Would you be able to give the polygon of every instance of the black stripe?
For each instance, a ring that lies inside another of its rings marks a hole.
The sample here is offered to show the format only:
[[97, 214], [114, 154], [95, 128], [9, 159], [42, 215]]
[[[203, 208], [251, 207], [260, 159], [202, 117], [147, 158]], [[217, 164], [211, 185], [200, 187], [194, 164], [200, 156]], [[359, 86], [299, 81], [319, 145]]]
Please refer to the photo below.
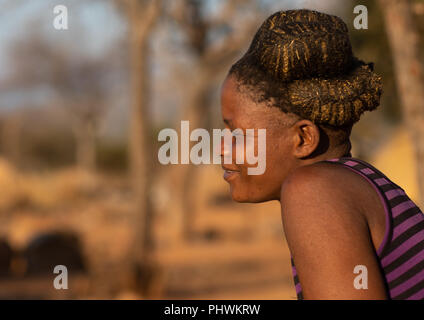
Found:
[[353, 169], [357, 171], [366, 167], [362, 166], [364, 165], [358, 164], [354, 166], [347, 165], [344, 163], [349, 161], [350, 160], [340, 161], [341, 160], [337, 161], [331, 161], [323, 160], [326, 162], [336, 164], [341, 164], [345, 166], [346, 167]]
[[378, 173], [366, 174], [360, 171], [363, 169], [365, 169], [367, 168], [372, 170], [372, 168], [370, 168], [360, 163], [357, 164], [353, 166], [348, 165], [345, 163], [352, 160], [348, 159], [345, 159], [347, 160], [333, 161], [328, 161], [331, 163], [339, 163], [344, 165], [357, 171], [358, 171], [366, 176], [370, 179], [373, 180], [381, 177]]
[[338, 158], [340, 159], [336, 161], [332, 161], [330, 162], [337, 163], [341, 163], [343, 164], [347, 162], [353, 160], [350, 158]]
[[361, 164], [357, 164], [353, 166], [347, 165], [344, 163], [348, 161], [346, 161], [342, 164], [344, 164], [349, 167], [358, 171], [361, 171], [359, 170], [364, 169], [368, 167], [365, 167], [365, 166]]
[[393, 220], [393, 226], [395, 227], [397, 226], [411, 217], [418, 214], [418, 215], [422, 215], [421, 211], [417, 206], [410, 208], [405, 211], [401, 214], [395, 218]]
[[351, 159], [354, 161], [356, 161], [365, 165], [367, 165], [371, 169], [378, 173], [383, 177], [391, 183], [395, 185], [398, 189], [399, 188], [403, 190], [403, 189], [393, 182], [383, 173], [370, 164], [360, 159], [354, 158]]
[[347, 165], [344, 163], [350, 161], [348, 160], [345, 161], [341, 162], [338, 163], [342, 163], [346, 166], [355, 170], [359, 173], [364, 175], [368, 178], [378, 187], [380, 187], [375, 183], [374, 179], [375, 180], [382, 177], [381, 176], [380, 174], [375, 172], [370, 174], [366, 174], [360, 171], [363, 169], [365, 169], [367, 168], [372, 170], [372, 168], [370, 168], [360, 163], [356, 165], [352, 166]]
[[410, 269], [408, 270], [397, 278], [388, 283], [390, 289], [392, 289], [411, 278], [418, 273], [423, 270], [424, 266], [424, 257], [423, 260]]
[[[298, 294], [296, 289], [297, 288], [295, 288], [297, 296], [298, 301], [299, 300], [303, 300], [303, 296], [302, 289]], [[299, 280], [298, 275], [297, 275], [293, 277], [294, 281], [294, 286], [296, 287], [297, 284], [299, 284]], [[290, 259], [292, 260], [292, 265], [294, 265], [293, 260], [294, 259]]]
[[422, 241], [417, 244], [411, 248], [391, 263], [387, 266], [384, 269], [385, 274], [387, 274], [391, 272], [395, 269], [402, 265], [404, 263], [417, 254], [422, 251], [424, 251], [424, 241]]
[[349, 161], [352, 161], [358, 163], [353, 167], [357, 167], [362, 169], [365, 168], [369, 168], [369, 165], [364, 163], [360, 161], [356, 158], [340, 158], [340, 161], [338, 162], [345, 163]]
[[297, 295], [297, 299], [299, 300], [303, 300], [304, 299], [302, 290], [301, 293], [300, 291]]
[[[374, 184], [383, 194], [384, 198], [388, 201], [387, 197], [384, 194], [385, 192], [396, 189], [404, 190], [393, 183], [393, 182], [380, 172], [372, 166], [368, 167], [361, 163], [356, 164], [358, 165], [352, 166], [347, 166], [358, 171], [368, 177]], [[384, 185], [380, 186], [375, 182], [376, 179], [380, 179], [381, 178], [385, 178], [387, 179], [389, 183]], [[371, 174], [365, 174], [359, 170], [367, 168], [368, 168], [375, 171], [377, 171]], [[350, 160], [351, 159], [347, 159], [342, 161], [336, 161], [343, 164], [346, 162]]]
[[424, 220], [407, 230], [400, 235], [393, 241], [390, 244], [390, 248], [386, 251], [384, 256], [385, 256], [392, 252], [399, 246], [404, 242], [416, 234], [424, 229]]
[[394, 297], [393, 298], [393, 299], [398, 300], [404, 300], [421, 290], [424, 289], [424, 280], [421, 281], [412, 287], [401, 294]]
[[380, 186], [377, 185], [380, 190], [384, 193], [391, 190], [398, 189], [400, 189], [397, 186], [391, 183], [390, 183], [388, 184], [387, 184]]
[[375, 180], [379, 178], [382, 178], [380, 177], [382, 176], [377, 173], [374, 173], [367, 175], [368, 178], [374, 181]]
[[410, 198], [406, 195], [398, 195], [400, 196], [396, 196], [396, 197], [389, 200], [388, 200], [391, 207], [393, 208], [398, 205], [404, 202], [409, 201], [410, 201]]

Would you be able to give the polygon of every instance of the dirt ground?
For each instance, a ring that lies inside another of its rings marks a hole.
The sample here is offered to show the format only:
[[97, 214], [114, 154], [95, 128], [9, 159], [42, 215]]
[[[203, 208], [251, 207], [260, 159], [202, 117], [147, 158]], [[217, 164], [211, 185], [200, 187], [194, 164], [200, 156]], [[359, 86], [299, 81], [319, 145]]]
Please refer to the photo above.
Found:
[[[235, 204], [228, 197], [228, 185], [223, 181], [220, 167], [206, 166], [199, 169], [197, 181], [196, 213], [192, 220], [196, 237], [189, 241], [182, 239], [182, 213], [177, 204], [179, 195], [173, 188], [173, 172], [163, 172], [154, 194], [158, 210], [154, 228], [156, 243], [155, 259], [159, 262], [161, 271], [158, 280], [157, 299], [296, 299], [291, 275], [290, 256], [283, 234], [278, 203], [252, 204]], [[138, 299], [143, 297], [120, 286], [120, 279], [126, 276], [120, 273], [126, 261], [135, 230], [132, 226], [133, 203], [126, 176], [97, 176], [91, 179], [73, 170], [32, 175], [19, 173], [3, 162], [0, 168], [0, 189], [8, 189], [8, 199], [3, 199], [0, 205], [0, 235], [6, 238], [15, 251], [23, 250], [35, 235], [54, 230], [71, 230], [81, 239], [83, 255], [87, 259], [88, 272], [84, 274], [69, 275], [69, 290], [55, 290], [53, 286], [54, 274], [37, 277], [25, 277], [25, 262], [13, 261], [10, 276], [0, 278], [0, 298], [77, 299], [85, 298], [126, 299]]]

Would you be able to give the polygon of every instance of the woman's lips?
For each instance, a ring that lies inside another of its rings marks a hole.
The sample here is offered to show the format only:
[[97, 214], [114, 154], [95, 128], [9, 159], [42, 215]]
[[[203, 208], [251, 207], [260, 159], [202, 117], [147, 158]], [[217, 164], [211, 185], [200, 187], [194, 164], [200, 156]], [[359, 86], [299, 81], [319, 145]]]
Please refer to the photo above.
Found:
[[223, 178], [228, 182], [234, 179], [239, 175], [239, 171], [238, 171], [227, 169], [224, 168], [224, 173]]

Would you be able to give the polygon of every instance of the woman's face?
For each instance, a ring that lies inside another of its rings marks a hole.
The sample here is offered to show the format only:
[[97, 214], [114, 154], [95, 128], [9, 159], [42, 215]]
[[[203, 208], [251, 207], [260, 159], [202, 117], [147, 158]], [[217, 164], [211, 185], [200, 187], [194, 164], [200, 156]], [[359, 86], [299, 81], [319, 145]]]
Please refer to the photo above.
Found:
[[233, 76], [228, 76], [224, 82], [221, 93], [221, 108], [223, 120], [227, 128], [231, 130], [240, 129], [246, 134], [246, 129], [255, 129], [254, 150], [256, 157], [258, 153], [258, 129], [266, 129], [266, 145], [264, 159], [266, 163], [265, 171], [259, 175], [248, 174], [248, 168], [255, 168], [258, 164], [249, 164], [246, 160], [246, 146], [243, 164], [236, 164], [236, 138], [232, 139], [232, 164], [224, 164], [224, 143], [221, 144], [221, 158], [224, 171], [224, 178], [229, 184], [233, 200], [240, 202], [262, 202], [272, 200], [279, 200], [281, 185], [290, 171], [295, 167], [297, 159], [293, 155], [295, 136], [287, 123], [296, 122], [294, 118], [275, 107], [268, 106], [264, 103], [257, 103], [250, 99], [249, 95], [238, 89], [236, 81]]

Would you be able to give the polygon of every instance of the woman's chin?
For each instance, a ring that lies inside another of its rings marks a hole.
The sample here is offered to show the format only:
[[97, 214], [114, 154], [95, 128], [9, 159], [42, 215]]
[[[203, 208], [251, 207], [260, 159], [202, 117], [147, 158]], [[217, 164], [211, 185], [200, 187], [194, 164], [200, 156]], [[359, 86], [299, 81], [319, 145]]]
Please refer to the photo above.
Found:
[[237, 194], [233, 194], [232, 192], [231, 196], [233, 201], [241, 203], [245, 203], [252, 202], [246, 197], [244, 197]]
[[242, 192], [239, 192], [235, 189], [231, 188], [231, 196], [233, 201], [241, 203], [251, 203], [262, 202], [252, 197], [252, 196]]
[[241, 192], [241, 190], [237, 190], [237, 188], [231, 187], [231, 191], [230, 189], [232, 199], [233, 201], [241, 203], [260, 203], [275, 200], [277, 200], [271, 197], [269, 197], [249, 194], [248, 192]]
[[250, 202], [246, 194], [242, 192], [241, 193], [239, 189], [238, 191], [238, 188], [231, 185], [230, 187], [230, 191], [231, 195], [233, 201], [242, 203], [246, 202]]

